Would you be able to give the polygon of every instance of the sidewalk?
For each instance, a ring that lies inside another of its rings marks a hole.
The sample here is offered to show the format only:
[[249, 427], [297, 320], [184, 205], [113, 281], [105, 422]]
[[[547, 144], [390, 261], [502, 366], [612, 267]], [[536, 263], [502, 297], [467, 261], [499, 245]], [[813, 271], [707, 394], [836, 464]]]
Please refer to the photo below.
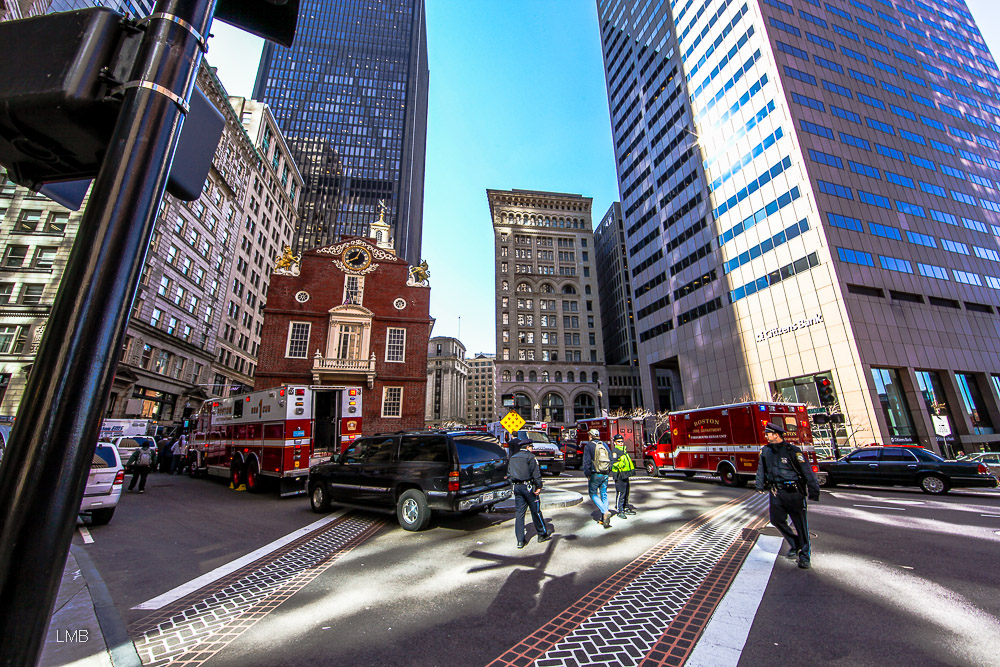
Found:
[[[541, 509], [550, 509], [570, 507], [580, 504], [583, 500], [583, 496], [576, 492], [571, 491], [548, 486], [545, 486], [539, 496]], [[496, 504], [497, 510], [513, 511], [515, 508], [514, 498], [512, 498]]]
[[77, 667], [136, 667], [141, 665], [133, 644], [103, 582], [84, 550], [73, 545], [67, 558], [54, 610], [46, 635], [46, 639], [39, 662], [39, 667], [62, 667], [66, 665]]

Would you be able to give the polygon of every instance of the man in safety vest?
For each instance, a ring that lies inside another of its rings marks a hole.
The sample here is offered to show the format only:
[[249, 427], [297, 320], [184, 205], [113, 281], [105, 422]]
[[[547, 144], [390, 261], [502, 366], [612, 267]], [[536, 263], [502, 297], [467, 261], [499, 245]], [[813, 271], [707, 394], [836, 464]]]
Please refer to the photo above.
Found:
[[628, 515], [636, 513], [634, 508], [629, 504], [630, 478], [635, 470], [635, 465], [625, 448], [625, 442], [622, 435], [616, 434], [612, 440], [614, 446], [612, 452], [612, 472], [616, 493], [616, 514], [623, 519], [627, 519]]

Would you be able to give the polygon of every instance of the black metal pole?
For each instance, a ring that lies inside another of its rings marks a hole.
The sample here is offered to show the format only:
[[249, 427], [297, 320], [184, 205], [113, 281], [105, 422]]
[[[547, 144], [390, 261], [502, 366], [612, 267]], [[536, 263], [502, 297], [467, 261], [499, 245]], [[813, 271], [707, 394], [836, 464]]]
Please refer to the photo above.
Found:
[[99, 431], [100, 415], [110, 390], [132, 302], [184, 114], [183, 106], [190, 99], [217, 0], [159, 0], [146, 28], [111, 143], [92, 190], [79, 233], [49, 319], [46, 333], [27, 384], [0, 473], [0, 645], [0, 665], [34, 666], [40, 654], [71, 539]]

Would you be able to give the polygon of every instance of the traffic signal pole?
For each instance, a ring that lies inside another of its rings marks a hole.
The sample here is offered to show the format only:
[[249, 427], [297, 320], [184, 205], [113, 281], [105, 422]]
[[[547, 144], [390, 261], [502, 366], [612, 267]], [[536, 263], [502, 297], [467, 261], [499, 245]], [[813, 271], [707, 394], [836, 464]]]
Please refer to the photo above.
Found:
[[114, 134], [97, 177], [21, 403], [0, 472], [0, 650], [0, 665], [34, 667], [38, 660], [57, 593], [98, 436], [101, 416], [116, 370], [129, 313], [188, 102], [195, 84], [217, 0], [159, 0], [146, 26], [130, 81], [124, 84], [124, 97]]

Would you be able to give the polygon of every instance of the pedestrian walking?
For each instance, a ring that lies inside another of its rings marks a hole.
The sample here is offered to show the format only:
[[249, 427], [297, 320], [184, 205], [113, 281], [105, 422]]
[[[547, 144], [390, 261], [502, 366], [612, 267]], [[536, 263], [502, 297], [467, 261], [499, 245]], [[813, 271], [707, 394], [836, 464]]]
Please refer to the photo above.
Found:
[[[819, 482], [800, 448], [784, 440], [785, 428], [770, 422], [764, 429], [768, 443], [761, 450], [756, 476], [756, 489], [760, 492], [770, 492], [770, 521], [782, 534], [791, 547], [784, 555], [791, 559], [797, 559], [798, 568], [807, 569], [811, 567], [811, 548], [807, 516], [807, 498], [818, 502], [820, 494]], [[794, 528], [789, 526], [789, 518]]]
[[583, 460], [583, 471], [588, 480], [588, 492], [594, 504], [603, 517], [598, 520], [606, 529], [611, 527], [609, 510], [607, 500], [607, 487], [609, 474], [611, 470], [611, 452], [606, 443], [600, 440], [600, 432], [596, 429], [590, 429], [589, 434], [589, 440], [584, 449]]
[[164, 435], [157, 440], [157, 454], [156, 458], [157, 462], [154, 471], [162, 473], [170, 473], [172, 462], [171, 448], [172, 442], [170, 438]]
[[172, 474], [179, 474], [183, 467], [182, 463], [187, 456], [187, 452], [188, 448], [186, 435], [182, 434], [173, 444], [171, 448], [172, 462], [170, 472]]
[[534, 455], [527, 446], [530, 445], [530, 440], [518, 438], [510, 442], [508, 446], [512, 453], [508, 465], [508, 476], [513, 485], [515, 505], [515, 532], [518, 550], [525, 547], [525, 512], [530, 509], [539, 544], [551, 538], [551, 531], [546, 529], [544, 519], [541, 513], [539, 495], [542, 489], [543, 483], [539, 465]]
[[614, 482], [616, 494], [616, 515], [623, 519], [627, 519], [629, 514], [636, 514], [634, 508], [629, 504], [630, 484], [630, 477], [634, 474], [635, 465], [625, 448], [625, 441], [622, 435], [616, 434], [612, 439], [613, 446], [612, 453], [612, 475]]
[[134, 450], [128, 460], [126, 467], [132, 471], [132, 478], [128, 490], [132, 491], [135, 487], [138, 480], [139, 485], [138, 492], [143, 494], [147, 477], [155, 462], [155, 455], [153, 450], [151, 449], [148, 441], [143, 441], [140, 448]]

